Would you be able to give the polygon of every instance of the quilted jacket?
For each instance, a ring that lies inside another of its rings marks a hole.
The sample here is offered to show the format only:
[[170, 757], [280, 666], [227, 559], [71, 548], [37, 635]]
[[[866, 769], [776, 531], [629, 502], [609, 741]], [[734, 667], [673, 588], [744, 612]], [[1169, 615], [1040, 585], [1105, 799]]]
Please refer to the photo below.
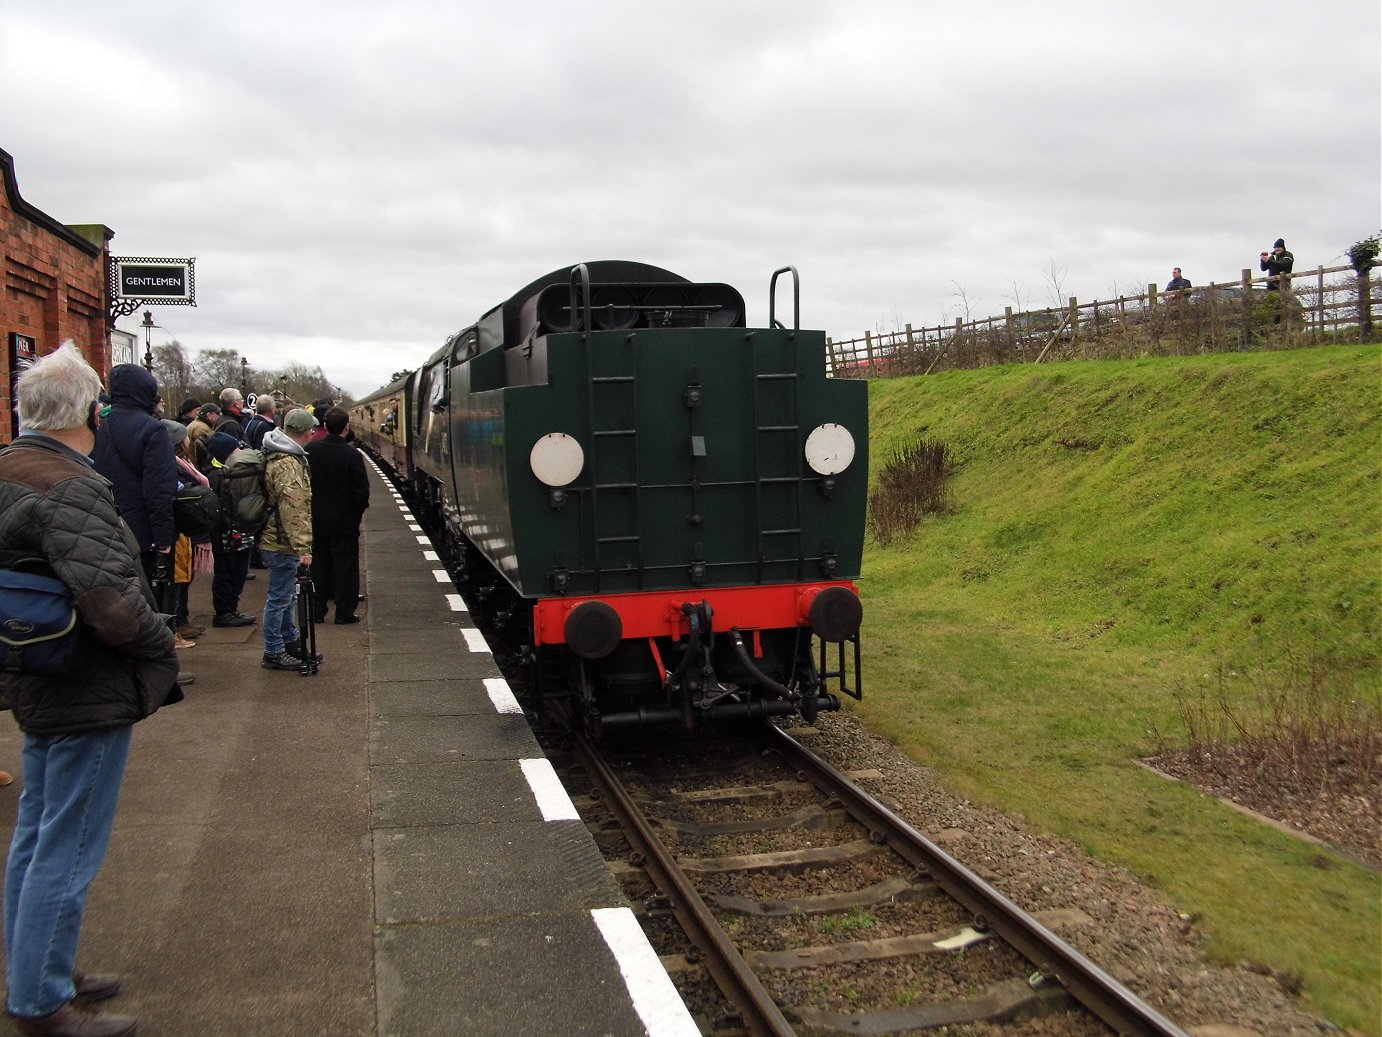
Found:
[[41, 736], [70, 735], [136, 723], [167, 703], [181, 698], [173, 635], [154, 607], [138, 561], [138, 544], [117, 510], [110, 486], [80, 455], [50, 437], [27, 432], [0, 453], [0, 563], [10, 564], [23, 557], [40, 557], [72, 591], [82, 622], [82, 640], [73, 672], [51, 676], [0, 675], [0, 693], [25, 733]]
[[260, 538], [260, 550], [286, 554], [303, 555], [312, 553], [312, 490], [308, 457], [305, 450], [280, 429], [272, 429], [265, 434], [262, 448], [265, 458], [265, 483], [269, 507], [275, 508]]
[[171, 547], [177, 540], [171, 503], [178, 484], [173, 449], [161, 421], [152, 414], [158, 398], [157, 384], [152, 375], [139, 365], [123, 364], [113, 368], [110, 381], [112, 405], [109, 414], [103, 418], [92, 457], [97, 470], [112, 482], [119, 510], [134, 533], [141, 552]]

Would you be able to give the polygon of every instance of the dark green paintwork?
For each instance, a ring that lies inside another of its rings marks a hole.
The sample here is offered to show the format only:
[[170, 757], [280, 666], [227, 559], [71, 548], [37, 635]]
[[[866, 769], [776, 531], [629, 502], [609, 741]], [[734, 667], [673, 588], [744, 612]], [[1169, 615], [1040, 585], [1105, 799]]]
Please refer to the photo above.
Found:
[[[861, 562], [868, 462], [866, 381], [826, 379], [823, 332], [730, 328], [699, 328], [555, 334], [537, 338], [527, 347], [488, 350], [452, 369], [450, 409], [457, 463], [457, 495], [464, 530], [524, 597], [554, 594], [553, 572], [568, 572], [567, 595], [693, 586], [689, 570], [696, 559], [706, 563], [705, 587], [858, 577]], [[540, 437], [553, 431], [575, 436], [585, 451], [585, 466], [559, 509], [529, 468], [529, 451]], [[857, 454], [828, 497], [803, 457], [804, 442], [813, 428], [830, 421], [852, 431]], [[801, 528], [801, 536], [759, 537], [758, 529]], [[701, 385], [702, 405], [688, 409], [685, 395], [693, 382]], [[837, 567], [827, 574], [820, 559], [833, 553]], [[704, 438], [704, 456], [692, 456], [695, 436]], [[629, 542], [597, 544], [599, 538], [633, 537]], [[596, 488], [611, 483], [634, 483], [639, 488]], [[471, 386], [508, 385], [472, 393]]]

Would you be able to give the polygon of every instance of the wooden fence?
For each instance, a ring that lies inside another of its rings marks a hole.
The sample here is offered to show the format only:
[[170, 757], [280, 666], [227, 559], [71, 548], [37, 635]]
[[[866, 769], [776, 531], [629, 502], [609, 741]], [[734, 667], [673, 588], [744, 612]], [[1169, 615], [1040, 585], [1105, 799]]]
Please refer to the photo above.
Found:
[[827, 341], [827, 368], [831, 376], [862, 378], [895, 376], [1023, 362], [1219, 352], [1287, 347], [1316, 342], [1369, 341], [1382, 297], [1378, 269], [1361, 278], [1347, 265], [1294, 273], [1276, 290], [1269, 290], [1269, 278], [1244, 269], [1238, 282], [1215, 283], [1167, 293], [1152, 284], [1144, 294], [1083, 303], [1072, 297], [1066, 306], [1015, 312], [1010, 306], [999, 316], [926, 328], [864, 334], [861, 338]]

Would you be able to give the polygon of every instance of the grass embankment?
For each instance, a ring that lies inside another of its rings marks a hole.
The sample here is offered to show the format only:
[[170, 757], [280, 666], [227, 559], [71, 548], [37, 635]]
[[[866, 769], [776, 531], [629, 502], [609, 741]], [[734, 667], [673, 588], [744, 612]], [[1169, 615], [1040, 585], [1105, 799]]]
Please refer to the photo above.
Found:
[[873, 474], [919, 438], [943, 442], [956, 465], [950, 510], [885, 548], [870, 542], [865, 561], [865, 698], [860, 709], [879, 730], [974, 799], [1013, 811], [1158, 885], [1197, 920], [1212, 955], [1225, 962], [1250, 961], [1303, 981], [1306, 996], [1339, 1024], [1379, 1034], [1379, 876], [1243, 816], [1205, 795], [1146, 773], [1134, 762], [1186, 737], [1181, 705], [1201, 694], [1220, 695], [1219, 671], [1288, 672], [1290, 655], [1328, 676], [1327, 691], [1379, 709], [1382, 648], [1382, 348], [1371, 345], [1282, 352], [996, 368], [871, 383]]

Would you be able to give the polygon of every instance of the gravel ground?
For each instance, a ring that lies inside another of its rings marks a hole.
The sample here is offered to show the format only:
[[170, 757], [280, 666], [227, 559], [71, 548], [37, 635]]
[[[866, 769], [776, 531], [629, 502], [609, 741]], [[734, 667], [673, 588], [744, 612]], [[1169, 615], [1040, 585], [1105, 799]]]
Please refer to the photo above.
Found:
[[842, 713], [822, 715], [815, 729], [798, 729], [813, 750], [846, 771], [878, 770], [883, 777], [859, 779], [861, 786], [882, 797], [901, 815], [1027, 911], [1078, 908], [1093, 919], [1093, 924], [1061, 931], [1071, 944], [1183, 1028], [1202, 1037], [1302, 1037], [1342, 1031], [1306, 1009], [1278, 978], [1241, 967], [1212, 966], [1201, 958], [1194, 926], [1158, 891], [1141, 884], [1128, 872], [1088, 856], [1067, 841], [1032, 833], [1012, 817], [974, 805], [941, 786], [934, 775], [867, 730], [857, 717]]
[[1291, 765], [1259, 758], [1240, 746], [1217, 747], [1213, 753], [1187, 751], [1159, 756], [1145, 761], [1153, 769], [1218, 797], [1238, 808], [1253, 812], [1298, 835], [1333, 846], [1350, 857], [1376, 870], [1382, 867], [1382, 767], [1373, 767], [1369, 773], [1361, 773], [1349, 762], [1360, 757], [1360, 751], [1341, 752], [1333, 759], [1306, 755]]

